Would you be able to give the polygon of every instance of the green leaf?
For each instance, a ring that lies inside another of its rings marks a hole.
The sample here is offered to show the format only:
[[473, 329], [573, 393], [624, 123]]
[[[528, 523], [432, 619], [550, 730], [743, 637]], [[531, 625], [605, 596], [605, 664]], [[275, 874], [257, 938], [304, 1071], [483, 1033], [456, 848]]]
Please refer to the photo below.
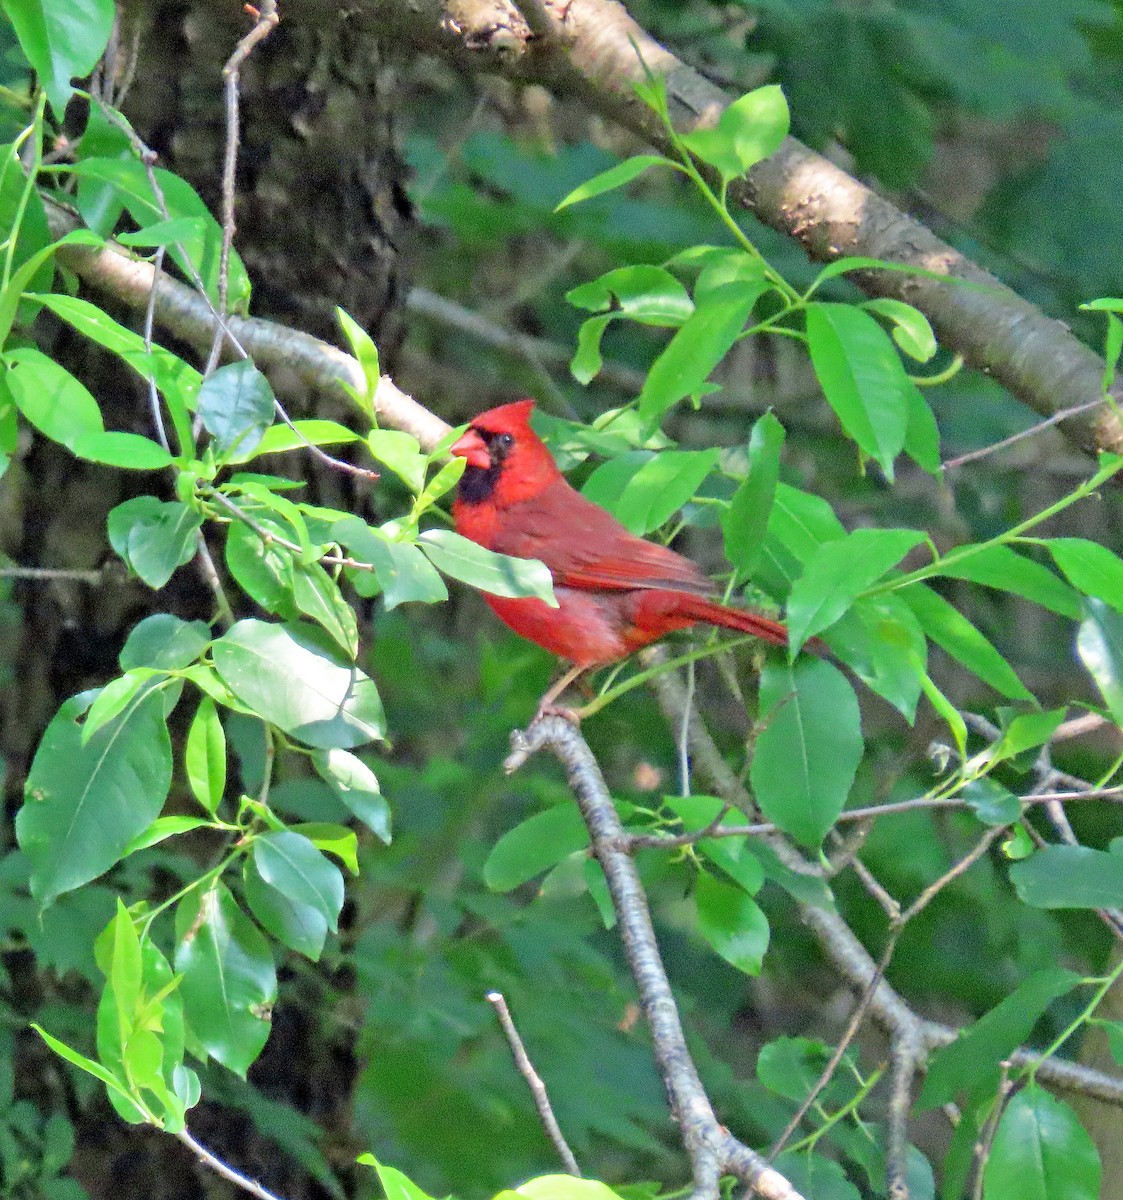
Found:
[[634, 156], [601, 173], [577, 187], [559, 202], [554, 211], [560, 211], [568, 206], [624, 186], [635, 179], [650, 167], [661, 164], [675, 166], [670, 160], [658, 155], [645, 154]]
[[351, 748], [385, 736], [385, 722], [382, 704], [373, 681], [351, 662], [345, 660], [317, 627], [295, 622], [278, 625], [251, 619], [239, 622], [211, 646], [216, 669], [230, 690], [263, 718], [299, 740], [319, 749]]
[[950, 1044], [937, 1050], [931, 1059], [918, 1104], [919, 1108], [927, 1110], [952, 1102], [959, 1093], [973, 1092], [985, 1085], [988, 1090], [998, 1081], [1001, 1063], [1014, 1049], [1027, 1040], [1038, 1020], [1052, 1002], [1080, 985], [1082, 978], [1073, 972], [1061, 969], [1049, 969], [1036, 972], [1024, 981], [1008, 996]]
[[698, 301], [694, 312], [679, 329], [652, 365], [638, 399], [639, 413], [649, 423], [657, 422], [665, 411], [682, 399], [698, 392], [740, 335], [753, 308], [768, 286], [761, 281], [731, 283], [714, 290]]
[[269, 1034], [272, 1006], [278, 993], [275, 968], [267, 943], [224, 886], [218, 884], [208, 890], [191, 892], [177, 905], [175, 968], [182, 976], [180, 991], [192, 1035], [212, 1057], [242, 1077], [261, 1051]]
[[[772, 1165], [790, 1182], [800, 1195], [820, 1200], [859, 1200], [862, 1194], [847, 1178], [839, 1163], [818, 1153], [788, 1150], [778, 1156]], [[910, 1196], [918, 1195], [910, 1189]]]
[[[169, 247], [169, 254], [189, 278], [196, 272], [201, 276], [208, 296], [213, 304], [218, 302], [218, 278], [222, 231], [204, 201], [187, 181], [173, 172], [159, 167], [155, 168], [155, 177], [168, 211], [164, 212], [152, 189], [146, 166], [131, 155], [125, 158], [89, 157], [71, 165], [70, 170], [80, 180], [79, 209], [93, 227], [103, 227], [105, 202], [98, 187], [82, 189], [81, 184], [101, 184], [111, 187], [141, 229], [179, 217], [196, 218], [203, 232], [182, 239]], [[230, 256], [228, 278], [228, 301], [234, 311], [243, 310], [248, 302], [250, 286], [245, 267], [235, 250]], [[90, 212], [88, 206], [92, 200], [98, 211]]]
[[194, 407], [202, 379], [201, 374], [178, 356], [155, 344], [148, 351], [142, 337], [119, 323], [96, 305], [81, 298], [54, 293], [33, 295], [29, 298], [49, 309], [83, 335], [115, 354], [145, 380], [153, 380], [160, 391], [170, 398], [176, 398], [186, 408]]
[[1017, 553], [1006, 545], [988, 545], [977, 550], [973, 547], [959, 547], [937, 564], [939, 575], [963, 579], [1019, 595], [1064, 616], [1077, 619], [1081, 616], [1080, 597], [1049, 568]]
[[1084, 605], [1085, 617], [1080, 626], [1077, 638], [1077, 650], [1082, 663], [1093, 679], [1103, 698], [1110, 715], [1117, 725], [1123, 727], [1123, 618], [1099, 599], [1087, 599]]
[[[381, 530], [369, 526], [358, 517], [351, 517], [335, 523], [331, 534], [359, 561], [370, 563], [374, 569], [373, 581], [369, 573], [351, 570], [349, 576], [359, 595], [372, 596], [381, 587], [385, 606], [389, 610], [407, 601], [439, 602], [448, 598], [447, 588], [436, 569], [413, 543], [395, 541]], [[368, 586], [372, 582], [377, 585], [373, 590]]]
[[108, 513], [107, 524], [109, 540], [114, 549], [143, 581], [154, 589], [163, 587], [177, 568], [193, 558], [197, 545], [197, 532], [202, 522], [199, 514], [184, 504], [177, 502], [162, 502], [151, 496], [141, 496], [118, 505]]
[[576, 806], [567, 803], [532, 815], [502, 836], [492, 849], [483, 867], [483, 880], [491, 890], [499, 892], [511, 891], [552, 867], [572, 853], [585, 848], [589, 842], [588, 831]]
[[1083, 538], [1054, 538], [1045, 543], [1057, 564], [1071, 585], [1088, 596], [1102, 601], [1123, 612], [1123, 561], [1105, 546]]
[[724, 959], [739, 970], [751, 975], [759, 974], [769, 939], [769, 928], [767, 918], [753, 899], [742, 889], [718, 880], [703, 872], [697, 879], [695, 894], [699, 931], [712, 948]]
[[566, 300], [574, 306], [595, 313], [607, 313], [614, 318], [624, 318], [646, 325], [660, 327], [677, 327], [682, 325], [694, 311], [694, 305], [682, 283], [663, 267], [640, 264], [615, 269], [566, 293]]
[[790, 121], [788, 106], [779, 85], [768, 85], [752, 91], [733, 102], [723, 111], [715, 127], [697, 130], [682, 136], [681, 140], [690, 152], [717, 169], [725, 182], [744, 174], [748, 169], [777, 150], [788, 133]]
[[205, 222], [197, 217], [180, 217], [156, 222], [148, 227], [135, 232], [120, 233], [115, 236], [116, 242], [126, 246], [155, 247], [172, 245], [177, 242], [188, 241], [205, 233]]
[[143, 436], [127, 432], [99, 431], [77, 437], [70, 448], [77, 457], [93, 462], [125, 469], [142, 470], [158, 470], [168, 467], [173, 461], [170, 453], [157, 443]]
[[86, 743], [92, 735], [110, 719], [120, 713], [146, 683], [153, 678], [154, 673], [151, 669], [140, 668], [111, 681], [101, 688], [89, 710], [82, 728], [82, 743]]
[[244, 458], [252, 455], [273, 420], [276, 403], [272, 388], [264, 375], [248, 359], [219, 368], [204, 382], [198, 394], [198, 412], [207, 431], [213, 436], [217, 454], [224, 459], [236, 451]]
[[283, 890], [268, 883], [262, 878], [253, 858], [247, 858], [243, 865], [243, 888], [246, 902], [251, 913], [266, 931], [288, 948], [314, 961], [320, 958], [328, 931], [328, 921], [317, 908], [297, 902]]
[[194, 796], [208, 813], [214, 815], [225, 793], [227, 758], [225, 734], [213, 700], [209, 696], [203, 695], [189, 729], [185, 749], [184, 762], [188, 783]]
[[615, 318], [615, 313], [602, 316], [592, 317], [582, 323], [578, 332], [577, 347], [569, 365], [571, 373], [576, 381], [584, 385], [589, 383], [600, 371], [603, 365], [600, 349], [601, 340], [604, 332]]
[[848, 612], [827, 631], [826, 639], [833, 653], [852, 670], [869, 687], [896, 707], [911, 724], [914, 718], [927, 664], [927, 643], [918, 619], [900, 596], [894, 592], [856, 599]]
[[363, 406], [373, 420], [375, 414], [374, 398], [377, 392], [380, 379], [380, 367], [378, 351], [373, 341], [363, 327], [341, 307], [336, 307], [335, 311], [338, 322], [363, 373], [367, 393], [363, 398]]
[[[296, 616], [293, 552], [273, 539], [266, 540], [254, 529], [239, 520], [228, 526], [225, 553], [226, 564], [232, 576], [248, 595], [267, 611], [289, 617]], [[258, 520], [256, 514], [253, 520], [263, 528], [284, 537], [289, 532], [269, 518]]]
[[412, 493], [417, 494], [423, 490], [428, 462], [427, 456], [421, 452], [420, 444], [414, 436], [403, 431], [388, 429], [375, 429], [367, 436], [367, 444], [373, 458], [386, 466], [401, 478]]
[[793, 657], [808, 638], [828, 628], [844, 614], [860, 594], [879, 580], [911, 550], [925, 540], [925, 535], [918, 531], [899, 529], [884, 530], [860, 528], [839, 539], [824, 543], [805, 561], [803, 573], [793, 584], [788, 601], [789, 652]]
[[1028, 858], [1011, 866], [1010, 877], [1022, 901], [1035, 907], [1049, 909], [1088, 908], [1111, 908], [1123, 905], [1123, 852], [1106, 852], [1082, 846], [1054, 845], [1036, 851]]
[[739, 583], [750, 577], [760, 555], [771, 514], [778, 480], [780, 458], [786, 435], [784, 427], [772, 413], [768, 411], [754, 423], [748, 446], [748, 471], [721, 517], [725, 556], [735, 569], [735, 582]]
[[1069, 1105], [1030, 1082], [1026, 1088], [1012, 1097], [1000, 1119], [983, 1173], [983, 1200], [1005, 1200], [1013, 1196], [1032, 1198], [1036, 1200], [1099, 1200], [1102, 1169], [1095, 1143]]
[[38, 1024], [32, 1022], [30, 1027], [36, 1031], [51, 1050], [65, 1060], [101, 1081], [110, 1092], [127, 1101], [128, 1094], [122, 1082], [99, 1063], [81, 1054], [48, 1033]]
[[343, 877], [339, 869], [318, 850], [309, 839], [290, 830], [266, 833], [256, 838], [253, 844], [253, 861], [263, 880], [286, 895], [294, 904], [315, 910], [326, 922], [329, 929], [335, 933], [344, 897]]
[[341, 861], [352, 875], [359, 875], [358, 854], [358, 839], [354, 831], [344, 826], [331, 822], [304, 822], [290, 827], [292, 831], [303, 835], [319, 850], [333, 855]]
[[910, 357], [919, 362], [927, 362], [936, 354], [937, 344], [935, 336], [927, 317], [915, 307], [897, 299], [885, 297], [880, 297], [864, 301], [861, 307], [885, 318], [892, 323], [892, 336], [897, 345]]
[[940, 457], [940, 434], [934, 413], [918, 387], [908, 393], [908, 420], [904, 448], [906, 453], [924, 470], [933, 475], [938, 475], [942, 468]]
[[761, 1085], [778, 1096], [800, 1103], [810, 1093], [827, 1062], [827, 1048], [822, 1042], [808, 1038], [783, 1036], [765, 1044], [758, 1053], [756, 1075]]
[[940, 595], [924, 584], [908, 586], [899, 593], [915, 614], [928, 637], [961, 664], [1007, 698], [1032, 701], [1033, 697], [998, 651], [971, 623]]
[[319, 419], [297, 419], [290, 424], [278, 423], [267, 428], [250, 454], [241, 446], [230, 455], [228, 461], [232, 463], [239, 463], [268, 454], [282, 453], [306, 448], [310, 445], [317, 446], [351, 443], [362, 439], [359, 434], [334, 421]]
[[126, 847], [122, 857], [126, 857], [157, 844], [171, 837], [203, 827], [212, 825], [209, 819], [184, 815], [171, 815], [158, 818], [144, 831], [132, 839]]
[[[698, 853], [721, 869], [749, 895], [755, 895], [763, 884], [765, 875], [761, 860], [754, 855], [746, 837], [706, 838], [695, 845]], [[685, 832], [692, 833], [708, 828], [726, 806], [718, 798], [702, 796], [674, 797], [664, 797], [664, 804], [682, 820]], [[725, 813], [721, 825], [737, 824], [744, 817], [738, 813]]]
[[1021, 803], [1015, 795], [988, 775], [968, 783], [960, 793], [963, 799], [971, 808], [978, 819], [984, 824], [994, 826], [1004, 826], [1012, 824], [1018, 820], [1021, 815]]
[[[682, 451], [665, 450], [652, 455], [645, 452], [633, 452], [646, 456], [629, 476], [609, 506], [618, 519], [632, 532], [642, 536], [659, 527], [692, 498], [703, 481], [716, 466], [720, 451], [714, 450]], [[585, 494], [598, 502], [598, 477], [603, 471], [607, 476], [613, 465], [611, 460], [597, 468], [586, 483]], [[629, 465], [633, 460], [632, 455], [625, 455]]]
[[61, 121], [72, 92], [71, 79], [89, 75], [106, 48], [113, 25], [114, 11], [112, 0], [66, 0], [65, 4], [53, 0], [3, 0], [2, 6], [12, 23], [25, 55], [39, 76], [56, 117]]
[[359, 649], [358, 628], [354, 611], [341, 595], [338, 584], [319, 563], [298, 564], [293, 569], [293, 598], [299, 610], [322, 626], [349, 657], [356, 658]]
[[560, 1174], [551, 1174], [528, 1180], [509, 1193], [508, 1197], [524, 1197], [528, 1200], [621, 1200], [616, 1192], [601, 1181]]
[[387, 1200], [432, 1200], [432, 1198], [400, 1171], [381, 1164], [371, 1153], [363, 1153], [356, 1159], [358, 1163], [372, 1167], [376, 1170]]
[[1049, 741], [1055, 731], [1065, 719], [1066, 709], [1062, 708], [1045, 711], [1035, 711], [1014, 716], [1004, 727], [1002, 736], [989, 750], [990, 759], [995, 762], [1014, 757], [1026, 750], [1040, 746]]
[[768, 662], [761, 675], [760, 694], [761, 725], [751, 765], [750, 776], [754, 793], [764, 815], [806, 846], [817, 847], [842, 810], [863, 752], [860, 715], [853, 689], [841, 672], [826, 660], [805, 656], [791, 663]]
[[57, 896], [92, 880], [115, 864], [132, 838], [148, 827], [159, 814], [170, 787], [172, 766], [170, 742], [164, 716], [163, 697], [157, 689], [144, 692], [83, 745], [78, 719], [89, 700], [79, 696], [65, 702], [42, 737], [27, 779], [25, 803], [16, 817], [17, 840], [32, 864], [31, 889], [41, 909], [47, 907]]
[[910, 381], [888, 335], [870, 314], [851, 305], [813, 302], [808, 308], [806, 317], [809, 354], [824, 395], [838, 416], [846, 433], [856, 442], [862, 451], [878, 462], [888, 479], [892, 482], [894, 460], [904, 446], [909, 423], [910, 397], [916, 386]]
[[170, 613], [156, 613], [144, 618], [131, 630], [119, 656], [121, 670], [128, 671], [140, 667], [169, 671], [179, 670], [197, 661], [211, 641], [211, 629], [203, 622], [198, 620], [187, 622]]
[[390, 807], [382, 795], [376, 775], [362, 760], [348, 751], [336, 748], [314, 753], [312, 759], [316, 771], [342, 803], [385, 844], [391, 844]]
[[557, 607], [549, 570], [539, 560], [517, 558], [495, 553], [448, 529], [431, 529], [418, 536], [418, 545], [434, 565], [443, 573], [489, 593], [506, 597], [534, 597], [553, 607]]
[[7, 351], [5, 358], [7, 366], [6, 381], [17, 407], [30, 424], [47, 437], [71, 449], [83, 436], [103, 432], [104, 426], [99, 406], [89, 391], [72, 375], [40, 351], [30, 346]]

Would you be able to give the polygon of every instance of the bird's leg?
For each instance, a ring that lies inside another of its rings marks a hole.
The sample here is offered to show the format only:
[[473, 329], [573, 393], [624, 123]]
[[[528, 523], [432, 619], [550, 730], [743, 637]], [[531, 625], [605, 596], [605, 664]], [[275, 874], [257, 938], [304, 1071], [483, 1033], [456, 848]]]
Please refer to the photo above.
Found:
[[576, 710], [562, 706], [555, 705], [554, 702], [576, 678], [588, 668], [581, 666], [573, 666], [560, 677], [547, 691], [540, 700], [536, 715], [536, 719], [549, 715], [561, 716], [575, 724], [580, 724], [580, 715]]

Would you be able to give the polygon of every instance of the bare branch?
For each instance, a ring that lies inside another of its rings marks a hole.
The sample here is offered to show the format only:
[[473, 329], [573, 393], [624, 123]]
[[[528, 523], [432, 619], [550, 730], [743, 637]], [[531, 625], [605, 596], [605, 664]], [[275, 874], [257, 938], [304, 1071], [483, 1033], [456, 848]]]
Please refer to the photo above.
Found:
[[185, 1128], [174, 1136], [192, 1151], [200, 1162], [207, 1166], [213, 1172], [258, 1200], [281, 1200], [276, 1195], [226, 1164], [195, 1139]]
[[589, 830], [593, 851], [605, 874], [626, 955], [652, 1035], [655, 1056], [692, 1166], [695, 1200], [717, 1197], [720, 1174], [730, 1171], [767, 1200], [798, 1200], [798, 1194], [787, 1179], [772, 1168], [756, 1152], [736, 1140], [717, 1119], [689, 1051], [677, 1007], [661, 957], [643, 887], [632, 858], [619, 846], [624, 830], [594, 756], [574, 725], [557, 716], [537, 720], [527, 731], [512, 733], [512, 752], [503, 765], [508, 774], [518, 768], [532, 753], [549, 748], [564, 766], [570, 785]]
[[538, 1113], [547, 1134], [557, 1150], [567, 1172], [579, 1178], [582, 1174], [576, 1159], [562, 1132], [552, 1108], [544, 1082], [531, 1061], [512, 1018], [505, 998], [502, 993], [494, 991], [488, 993], [485, 997], [494, 1009], [509, 1044], [516, 1067], [523, 1076], [531, 1090]]

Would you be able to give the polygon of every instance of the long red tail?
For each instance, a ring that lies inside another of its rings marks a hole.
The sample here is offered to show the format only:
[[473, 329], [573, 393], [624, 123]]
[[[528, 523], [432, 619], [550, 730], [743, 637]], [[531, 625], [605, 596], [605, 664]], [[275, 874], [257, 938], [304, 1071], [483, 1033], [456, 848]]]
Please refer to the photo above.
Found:
[[783, 624], [751, 611], [727, 606], [690, 592], [658, 589], [635, 592], [637, 602], [633, 620], [639, 629], [656, 636], [700, 622], [727, 628], [756, 636], [774, 645], [783, 646], [788, 645], [788, 631]]

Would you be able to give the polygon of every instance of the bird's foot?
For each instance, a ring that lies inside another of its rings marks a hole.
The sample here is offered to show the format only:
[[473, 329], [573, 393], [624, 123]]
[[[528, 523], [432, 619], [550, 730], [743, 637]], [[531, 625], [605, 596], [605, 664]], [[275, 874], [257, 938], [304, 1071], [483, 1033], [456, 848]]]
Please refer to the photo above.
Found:
[[558, 716], [568, 721], [579, 729], [584, 714], [583, 710], [552, 703], [540, 704], [535, 720], [548, 716]]

